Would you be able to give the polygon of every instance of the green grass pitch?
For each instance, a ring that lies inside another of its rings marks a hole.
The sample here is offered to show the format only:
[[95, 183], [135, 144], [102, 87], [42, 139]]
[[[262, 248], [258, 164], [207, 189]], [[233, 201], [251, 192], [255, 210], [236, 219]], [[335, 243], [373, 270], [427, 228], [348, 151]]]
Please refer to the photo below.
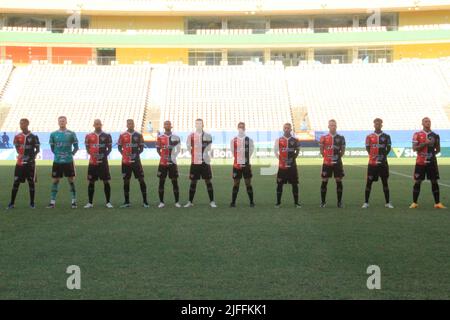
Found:
[[[396, 209], [384, 209], [381, 182], [374, 184], [370, 209], [360, 209], [363, 202], [367, 159], [345, 159], [344, 209], [336, 209], [335, 183], [330, 181], [328, 189], [328, 208], [319, 209], [320, 159], [299, 159], [301, 209], [294, 209], [290, 185], [285, 187], [282, 209], [275, 209], [275, 177], [258, 174], [262, 165], [253, 165], [256, 208], [249, 208], [245, 187], [242, 182], [237, 209], [229, 208], [232, 184], [230, 165], [215, 164], [213, 168], [217, 210], [208, 206], [206, 190], [203, 182], [199, 183], [193, 208], [174, 208], [170, 181], [166, 182], [166, 209], [157, 209], [156, 162], [144, 162], [151, 209], [142, 208], [138, 183], [133, 181], [131, 188], [132, 209], [117, 209], [123, 200], [120, 165], [112, 162], [112, 185], [114, 210], [104, 208], [103, 186], [97, 182], [94, 209], [82, 209], [87, 200], [86, 162], [77, 162], [78, 209], [71, 210], [67, 181], [62, 181], [55, 211], [46, 209], [50, 191], [50, 164], [41, 162], [38, 167], [37, 210], [28, 209], [28, 186], [22, 183], [15, 210], [3, 210], [9, 200], [13, 171], [13, 162], [0, 163], [0, 206], [0, 299], [7, 299], [61, 299], [115, 298], [160, 299], [388, 299], [450, 298], [450, 210], [434, 210], [429, 182], [423, 183], [418, 210], [407, 209], [411, 201], [413, 159], [390, 159], [391, 174], [390, 183], [392, 201]], [[440, 159], [441, 197], [443, 203], [450, 205], [450, 159]], [[81, 290], [68, 290], [66, 269], [70, 264], [81, 267]], [[381, 290], [367, 290], [368, 265], [378, 265], [381, 270]], [[181, 201], [186, 203], [188, 190], [188, 165], [180, 167]]]

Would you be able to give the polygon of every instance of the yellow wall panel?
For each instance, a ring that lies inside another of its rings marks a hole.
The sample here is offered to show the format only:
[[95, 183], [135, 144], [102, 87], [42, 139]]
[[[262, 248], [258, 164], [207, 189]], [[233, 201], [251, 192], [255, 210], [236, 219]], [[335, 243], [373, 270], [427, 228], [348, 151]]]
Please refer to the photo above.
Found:
[[420, 11], [402, 12], [399, 13], [399, 26], [408, 25], [432, 24], [441, 24], [450, 23], [450, 10], [423, 11], [418, 10]]
[[101, 28], [124, 29], [177, 29], [184, 30], [184, 17], [165, 17], [143, 16], [129, 16], [131, 17], [123, 16], [92, 16], [90, 22], [90, 28]]
[[188, 63], [188, 49], [180, 48], [116, 48], [116, 57], [118, 61], [122, 64], [131, 64], [135, 61], [149, 61], [152, 63], [166, 63], [170, 61], [183, 61], [184, 63]]
[[426, 59], [431, 58], [450, 57], [450, 43], [445, 43], [441, 44], [428, 44], [406, 45], [398, 45], [393, 47], [394, 53], [394, 61], [402, 58], [422, 58]]

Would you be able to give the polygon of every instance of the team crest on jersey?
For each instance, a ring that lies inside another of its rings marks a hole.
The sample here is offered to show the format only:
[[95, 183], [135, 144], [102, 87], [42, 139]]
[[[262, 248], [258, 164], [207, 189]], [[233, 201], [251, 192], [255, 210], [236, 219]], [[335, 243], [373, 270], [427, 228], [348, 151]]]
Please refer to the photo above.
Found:
[[27, 142], [31, 143], [32, 142], [32, 138], [30, 137], [28, 137], [27, 140]]

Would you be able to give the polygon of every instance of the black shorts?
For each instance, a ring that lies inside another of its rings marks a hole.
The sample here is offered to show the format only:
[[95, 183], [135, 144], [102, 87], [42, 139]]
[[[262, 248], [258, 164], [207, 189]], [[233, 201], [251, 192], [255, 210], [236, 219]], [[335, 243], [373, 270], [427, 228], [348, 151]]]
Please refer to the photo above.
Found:
[[122, 162], [122, 173], [123, 179], [130, 180], [133, 173], [136, 179], [144, 178], [144, 171], [142, 166], [141, 161], [138, 160], [134, 162], [129, 164], [126, 164]]
[[286, 183], [293, 184], [298, 184], [299, 182], [298, 172], [296, 164], [286, 169], [283, 169], [279, 168], [277, 175], [277, 182], [279, 183], [288, 184]]
[[386, 164], [372, 165], [368, 165], [367, 174], [367, 180], [374, 181], [378, 181], [379, 177], [384, 178], [388, 178], [389, 176], [389, 167], [387, 163]]
[[192, 164], [191, 163], [189, 176], [191, 180], [208, 179], [212, 179], [212, 174], [211, 165], [209, 164], [204, 163], [202, 164]]
[[233, 166], [233, 170], [232, 175], [233, 179], [242, 179], [242, 176], [244, 179], [248, 179], [252, 178], [252, 174], [251, 165], [247, 165], [238, 169]]
[[16, 165], [15, 167], [14, 176], [14, 180], [23, 183], [26, 181], [33, 181], [35, 182], [37, 177], [36, 172], [36, 167], [34, 162], [22, 165]]
[[52, 177], [55, 178], [70, 177], [75, 177], [76, 175], [75, 171], [74, 162], [66, 163], [55, 163], [54, 161], [52, 168]]
[[161, 179], [166, 179], [167, 175], [169, 178], [170, 179], [176, 179], [179, 177], [178, 168], [176, 164], [170, 164], [166, 166], [160, 164], [158, 168], [157, 177]]
[[87, 177], [89, 182], [94, 182], [100, 179], [100, 180], [105, 181], [111, 180], [111, 177], [108, 162], [103, 162], [100, 164], [95, 165], [93, 164], [89, 164], [88, 169], [88, 173]]
[[439, 172], [438, 168], [437, 161], [433, 161], [425, 165], [415, 165], [414, 175], [414, 179], [417, 180], [425, 180], [425, 176], [428, 180], [439, 180]]
[[343, 178], [345, 175], [342, 162], [340, 161], [333, 165], [327, 165], [323, 164], [321, 173], [321, 177], [324, 178], [330, 178], [334, 176], [334, 178]]

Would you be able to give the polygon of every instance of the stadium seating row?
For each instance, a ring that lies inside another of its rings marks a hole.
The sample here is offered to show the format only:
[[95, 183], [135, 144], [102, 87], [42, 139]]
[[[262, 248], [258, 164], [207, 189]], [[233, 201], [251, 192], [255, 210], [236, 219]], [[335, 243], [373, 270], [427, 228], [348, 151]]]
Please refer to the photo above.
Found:
[[373, 26], [371, 27], [342, 27], [332, 28], [328, 28], [328, 32], [330, 33], [345, 32], [383, 32], [387, 31], [387, 27], [385, 26]]
[[40, 33], [51, 32], [51, 31], [44, 27], [45, 28], [39, 27], [11, 27], [6, 26], [2, 27], [1, 31], [12, 32], [38, 32]]
[[[181, 35], [185, 34], [185, 31], [180, 29], [130, 29], [126, 30], [101, 28], [103, 29], [91, 28], [64, 28], [63, 33], [68, 34], [143, 34], [166, 35]], [[291, 34], [314, 33], [316, 30], [309, 28], [272, 28], [265, 30], [243, 29], [200, 29], [192, 30], [198, 35], [229, 35], [252, 34], [256, 31], [264, 31], [261, 33], [272, 34]], [[352, 32], [385, 32], [389, 30], [386, 26], [374, 26], [370, 27], [341, 27], [325, 28], [329, 33]], [[398, 27], [398, 31], [442, 30], [450, 30], [450, 24], [430, 24], [428, 25], [407, 25]], [[46, 28], [30, 27], [4, 27], [0, 30], [8, 32], [50, 32], [52, 31]]]
[[450, 128], [450, 123], [442, 107], [449, 103], [449, 85], [444, 79], [442, 70], [444, 62], [411, 62], [380, 64], [315, 65], [304, 65], [286, 68], [287, 79], [292, 106], [303, 106], [307, 108], [311, 127], [317, 130], [327, 130], [327, 119], [336, 118], [340, 130], [364, 130], [373, 118], [380, 117], [385, 119], [385, 128], [393, 130], [408, 130], [414, 128], [414, 124], [422, 117], [427, 116], [433, 118], [433, 126], [437, 128]]
[[[26, 117], [32, 119], [32, 130], [46, 132], [52, 130], [56, 118], [62, 114], [68, 116], [71, 129], [78, 131], [88, 131], [94, 118], [103, 118], [106, 130], [116, 132], [122, 130], [126, 119], [134, 118], [138, 126], [143, 125], [145, 115], [150, 110], [156, 110], [160, 120], [153, 124], [154, 129], [160, 129], [164, 120], [171, 119], [178, 131], [191, 131], [195, 118], [203, 118], [209, 130], [235, 130], [238, 121], [246, 121], [248, 130], [278, 131], [284, 122], [291, 122], [301, 117], [292, 110], [307, 110], [309, 128], [316, 130], [327, 130], [327, 120], [336, 118], [340, 130], [365, 130], [375, 117], [384, 118], [386, 130], [409, 130], [417, 128], [418, 122], [424, 115], [432, 118], [434, 128], [450, 128], [450, 122], [444, 109], [450, 104], [450, 60], [418, 60], [381, 64], [339, 64], [335, 65], [305, 64], [286, 68], [281, 65], [199, 66], [170, 64], [166, 65], [118, 65], [114, 66], [37, 64], [12, 68], [12, 64], [0, 64], [0, 89], [5, 92], [0, 97], [0, 104], [9, 104], [10, 110], [3, 122], [1, 131], [17, 131], [19, 118]], [[8, 87], [3, 89], [9, 77]]]
[[91, 127], [93, 118], [101, 118], [105, 120], [105, 130], [112, 131], [119, 131], [124, 125], [126, 119], [134, 118], [137, 123], [142, 123], [150, 76], [150, 67], [129, 65], [125, 66], [81, 66], [59, 65], [30, 65], [25, 67], [27, 75], [24, 79], [16, 100], [6, 118], [3, 127], [9, 129], [16, 130], [19, 119], [23, 117], [33, 119], [33, 130], [47, 132], [53, 125], [57, 116], [63, 114], [68, 117], [72, 129], [76, 131], [85, 131]]

